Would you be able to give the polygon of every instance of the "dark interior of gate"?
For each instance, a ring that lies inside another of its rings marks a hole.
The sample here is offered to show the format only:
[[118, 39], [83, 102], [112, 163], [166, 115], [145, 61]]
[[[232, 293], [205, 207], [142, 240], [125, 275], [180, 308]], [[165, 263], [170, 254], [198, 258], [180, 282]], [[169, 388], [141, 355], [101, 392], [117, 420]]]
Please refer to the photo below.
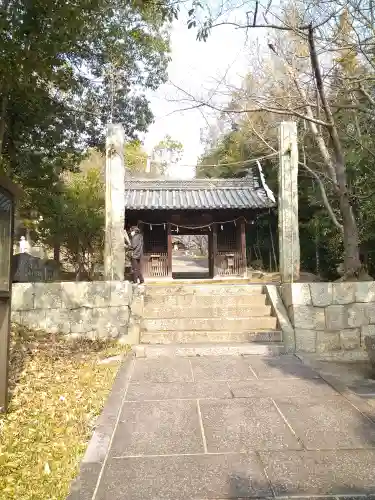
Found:
[[188, 271], [175, 273], [173, 269], [173, 253], [176, 248], [176, 237], [182, 235], [207, 235], [208, 251], [208, 268], [204, 270], [208, 277], [240, 277], [245, 275], [247, 266], [246, 245], [246, 234], [254, 229], [258, 217], [275, 205], [274, 201], [256, 176], [250, 172], [248, 177], [241, 179], [193, 179], [188, 181], [131, 179], [126, 181], [126, 192], [125, 207], [126, 229], [137, 224], [144, 235], [144, 248], [143, 269], [145, 277], [150, 279], [171, 278], [185, 278], [203, 277], [197, 269], [193, 274]]

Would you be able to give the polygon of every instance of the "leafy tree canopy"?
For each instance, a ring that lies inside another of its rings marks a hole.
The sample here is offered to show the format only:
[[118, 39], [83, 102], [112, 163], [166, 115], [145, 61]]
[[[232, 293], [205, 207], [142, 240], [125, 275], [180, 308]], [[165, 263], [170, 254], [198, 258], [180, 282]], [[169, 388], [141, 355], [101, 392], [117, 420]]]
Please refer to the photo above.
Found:
[[111, 119], [122, 123], [128, 138], [135, 138], [138, 132], [145, 132], [153, 118], [145, 94], [144, 89], [155, 89], [166, 80], [166, 70], [169, 59], [169, 40], [168, 25], [176, 14], [175, 3], [169, 0], [114, 0], [109, 3], [104, 0], [73, 2], [69, 0], [44, 1], [6, 0], [0, 6], [0, 167], [21, 183], [26, 189], [26, 196], [23, 202], [23, 208], [37, 207], [40, 199], [58, 187], [59, 174], [65, 169], [75, 169], [88, 146], [102, 146], [106, 123]]

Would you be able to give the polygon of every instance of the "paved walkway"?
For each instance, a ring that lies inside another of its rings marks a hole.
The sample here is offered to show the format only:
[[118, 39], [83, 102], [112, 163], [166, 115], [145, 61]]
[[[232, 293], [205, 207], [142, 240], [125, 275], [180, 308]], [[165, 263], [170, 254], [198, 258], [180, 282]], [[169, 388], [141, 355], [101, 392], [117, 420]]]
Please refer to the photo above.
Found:
[[343, 396], [311, 369], [292, 356], [273, 358], [248, 356], [145, 359], [128, 359], [121, 369], [83, 461], [80, 476], [73, 486], [69, 500], [173, 500], [234, 499], [299, 496], [305, 497], [375, 495], [375, 410], [363, 403]]

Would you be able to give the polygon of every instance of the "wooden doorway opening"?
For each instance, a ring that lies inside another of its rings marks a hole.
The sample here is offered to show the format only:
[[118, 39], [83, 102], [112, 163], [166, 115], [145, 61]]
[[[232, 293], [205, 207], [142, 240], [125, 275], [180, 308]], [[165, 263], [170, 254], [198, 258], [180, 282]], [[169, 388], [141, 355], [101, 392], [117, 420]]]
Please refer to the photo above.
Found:
[[209, 231], [206, 227], [200, 230], [194, 229], [190, 230], [186, 229], [181, 230], [174, 226], [171, 230], [171, 246], [172, 256], [171, 260], [172, 268], [172, 279], [206, 279], [212, 277], [211, 268], [212, 268], [210, 260], [211, 256], [210, 248], [211, 248]]

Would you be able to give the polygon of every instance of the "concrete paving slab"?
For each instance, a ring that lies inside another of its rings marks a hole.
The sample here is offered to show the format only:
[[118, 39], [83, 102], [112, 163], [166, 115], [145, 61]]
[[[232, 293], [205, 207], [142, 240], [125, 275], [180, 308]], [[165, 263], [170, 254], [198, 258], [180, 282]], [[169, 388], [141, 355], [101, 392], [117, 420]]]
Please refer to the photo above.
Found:
[[191, 365], [189, 359], [183, 358], [177, 358], [159, 357], [161, 358], [149, 359], [136, 359], [134, 371], [132, 378], [132, 382], [157, 382], [161, 383], [180, 382], [193, 382]]
[[80, 470], [79, 476], [75, 479], [71, 486], [70, 492], [66, 500], [92, 500], [93, 495], [95, 490], [98, 479], [102, 466], [102, 464], [98, 463], [85, 463], [81, 465]]
[[115, 432], [111, 450], [111, 456], [157, 455], [166, 454], [200, 453], [204, 451], [200, 423], [198, 416], [197, 401], [173, 401], [143, 402], [136, 403], [128, 402], [123, 405], [119, 423]]
[[258, 378], [278, 379], [287, 378], [300, 378], [309, 379], [318, 378], [319, 374], [309, 367], [305, 365], [296, 357], [292, 355], [284, 355], [275, 357], [261, 356], [245, 356], [244, 358], [250, 365], [256, 374]]
[[205, 356], [207, 357], [192, 358], [191, 361], [195, 380], [227, 380], [236, 379], [243, 380], [256, 378], [250, 364], [246, 362], [242, 356]]
[[211, 399], [232, 398], [227, 382], [221, 381], [206, 380], [208, 381], [173, 383], [164, 384], [160, 383], [133, 383], [129, 385], [126, 399], [130, 401], [159, 400], [176, 399]]
[[277, 405], [294, 431], [302, 440], [307, 449], [338, 449], [375, 448], [375, 424], [366, 418], [342, 397], [338, 397], [330, 399], [312, 398], [308, 401], [301, 401], [296, 398], [279, 398], [274, 399]]
[[375, 450], [336, 450], [334, 451], [293, 451], [271, 452], [260, 452], [260, 457], [265, 467], [265, 471], [271, 482], [275, 495], [338, 495], [375, 494]]
[[232, 397], [237, 398], [269, 397], [276, 398], [281, 396], [288, 397], [302, 398], [307, 399], [311, 397], [332, 398], [340, 395], [331, 386], [321, 379], [296, 379], [289, 378], [276, 380], [264, 379], [249, 381], [228, 381], [228, 385], [231, 391]]
[[[210, 358], [156, 358], [135, 360], [131, 357], [123, 364], [81, 464], [80, 475], [72, 486], [69, 500], [180, 500], [215, 500], [280, 497], [284, 500], [331, 496], [330, 500], [358, 498], [375, 500], [375, 424], [364, 415], [373, 416], [372, 407], [329, 378], [316, 378], [316, 372], [303, 366], [292, 356], [265, 358], [223, 356], [214, 361]], [[248, 378], [252, 367], [259, 378]]]
[[169, 457], [145, 457], [133, 459], [112, 459], [106, 467], [96, 500], [166, 500], [221, 499], [270, 497], [272, 495], [270, 487], [261, 465], [255, 454], [248, 455], [212, 455]]
[[256, 400], [228, 400], [200, 401], [200, 407], [208, 452], [241, 452], [271, 449], [301, 449], [301, 445], [295, 437], [270, 399], [258, 399]]

